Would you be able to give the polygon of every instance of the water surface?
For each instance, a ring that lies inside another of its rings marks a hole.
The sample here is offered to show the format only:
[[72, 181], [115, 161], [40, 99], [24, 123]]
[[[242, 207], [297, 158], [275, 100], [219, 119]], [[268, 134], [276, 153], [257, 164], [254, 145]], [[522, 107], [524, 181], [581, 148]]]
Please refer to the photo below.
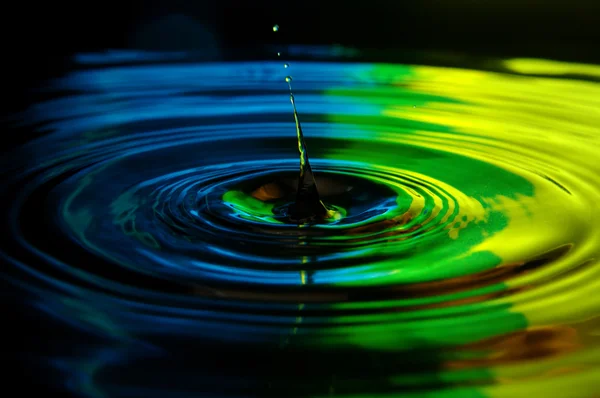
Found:
[[[547, 396], [592, 397], [600, 388], [599, 257], [600, 251], [600, 67], [539, 60], [506, 59], [498, 72], [397, 64], [295, 62], [285, 72], [278, 61], [215, 64], [153, 63], [82, 67], [44, 86], [49, 99], [35, 104], [11, 120], [37, 137], [3, 158], [4, 195], [8, 198], [2, 255], [8, 264], [3, 275], [34, 314], [55, 321], [62, 331], [46, 341], [53, 355], [39, 355], [33, 347], [23, 357], [58, 371], [52, 382], [82, 397], [250, 397], [263, 395], [313, 397], [518, 397]], [[298, 176], [296, 132], [283, 73], [293, 73], [296, 102], [322, 201], [339, 213], [337, 218], [321, 223], [291, 224], [285, 220], [286, 199]]]

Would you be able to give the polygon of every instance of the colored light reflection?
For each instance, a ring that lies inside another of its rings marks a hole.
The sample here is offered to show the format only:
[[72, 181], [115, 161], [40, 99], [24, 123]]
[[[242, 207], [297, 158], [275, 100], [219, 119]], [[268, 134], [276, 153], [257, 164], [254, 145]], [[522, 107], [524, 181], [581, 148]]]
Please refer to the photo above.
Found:
[[[296, 99], [315, 174], [331, 181], [318, 186], [340, 211], [340, 219], [318, 225], [297, 227], [281, 221], [276, 211], [282, 185], [273, 185], [276, 180], [298, 170], [293, 123], [280, 63], [257, 63], [120, 66], [76, 71], [52, 83], [51, 88], [76, 93], [37, 104], [18, 118], [23, 126], [42, 122], [50, 132], [9, 156], [6, 168], [12, 184], [29, 183], [13, 197], [2, 254], [13, 265], [6, 275], [38, 310], [60, 320], [78, 337], [69, 339], [65, 354], [51, 360], [65, 378], [56, 381], [83, 396], [185, 396], [200, 391], [217, 396], [249, 395], [375, 397], [516, 397], [533, 395], [587, 397], [599, 387], [598, 280], [600, 172], [598, 136], [600, 85], [571, 75], [597, 76], [597, 66], [510, 59], [503, 64], [511, 73], [404, 65], [294, 63]], [[21, 222], [23, 213], [40, 222], [33, 225]]]

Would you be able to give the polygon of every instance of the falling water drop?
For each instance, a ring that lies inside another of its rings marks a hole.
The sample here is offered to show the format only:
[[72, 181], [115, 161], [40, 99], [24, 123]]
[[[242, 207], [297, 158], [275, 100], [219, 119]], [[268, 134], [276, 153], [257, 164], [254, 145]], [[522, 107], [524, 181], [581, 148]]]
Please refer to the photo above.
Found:
[[273, 29], [273, 32], [277, 32], [279, 29], [279, 25], [275, 24], [272, 29]]
[[277, 52], [277, 55], [278, 57], [282, 55], [281, 54], [280, 52]]
[[288, 63], [284, 63], [284, 68], [288, 68], [289, 66], [289, 64]]

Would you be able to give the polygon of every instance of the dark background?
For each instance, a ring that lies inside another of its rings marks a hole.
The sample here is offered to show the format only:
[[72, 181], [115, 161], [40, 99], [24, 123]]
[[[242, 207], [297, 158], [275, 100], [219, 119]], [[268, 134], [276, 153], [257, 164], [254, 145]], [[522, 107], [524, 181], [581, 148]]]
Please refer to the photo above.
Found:
[[174, 14], [186, 15], [208, 26], [219, 38], [224, 47], [255, 46], [264, 40], [272, 40], [270, 27], [275, 22], [286, 29], [289, 41], [311, 43], [335, 43], [364, 47], [466, 51], [491, 54], [504, 53], [565, 56], [597, 60], [600, 34], [600, 2], [593, 0], [421, 0], [319, 1], [315, 0], [293, 1], [280, 0], [144, 1], [106, 1], [77, 2], [20, 2], [2, 6], [2, 35], [12, 54], [41, 52], [55, 54], [111, 48], [124, 48], [130, 46], [130, 36], [146, 23]]
[[[43, 76], [59, 71], [64, 67], [63, 56], [75, 52], [140, 47], [150, 50], [194, 49], [207, 52], [207, 59], [216, 59], [219, 52], [239, 48], [252, 49], [277, 40], [289, 43], [320, 44], [337, 44], [362, 48], [436, 51], [487, 56], [525, 56], [600, 63], [600, 0], [421, 0], [317, 1], [256, 0], [134, 1], [91, 1], [81, 2], [66, 1], [48, 2], [9, 2], [2, 6], [0, 24], [3, 52], [3, 66], [9, 73], [4, 76], [32, 86], [32, 74]], [[275, 36], [270, 28], [275, 22], [281, 26], [280, 34]]]

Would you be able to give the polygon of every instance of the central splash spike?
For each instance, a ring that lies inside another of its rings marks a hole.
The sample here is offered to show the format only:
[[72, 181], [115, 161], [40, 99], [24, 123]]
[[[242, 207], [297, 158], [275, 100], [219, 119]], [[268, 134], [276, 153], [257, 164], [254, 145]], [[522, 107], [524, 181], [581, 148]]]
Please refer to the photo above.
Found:
[[321, 200], [318, 191], [316, 182], [310, 164], [302, 130], [297, 111], [294, 97], [291, 86], [292, 77], [286, 76], [285, 80], [288, 84], [295, 122], [297, 135], [297, 142], [300, 159], [300, 170], [297, 189], [296, 200], [294, 204], [290, 206], [289, 216], [292, 221], [300, 223], [331, 217], [331, 211], [327, 209]]

